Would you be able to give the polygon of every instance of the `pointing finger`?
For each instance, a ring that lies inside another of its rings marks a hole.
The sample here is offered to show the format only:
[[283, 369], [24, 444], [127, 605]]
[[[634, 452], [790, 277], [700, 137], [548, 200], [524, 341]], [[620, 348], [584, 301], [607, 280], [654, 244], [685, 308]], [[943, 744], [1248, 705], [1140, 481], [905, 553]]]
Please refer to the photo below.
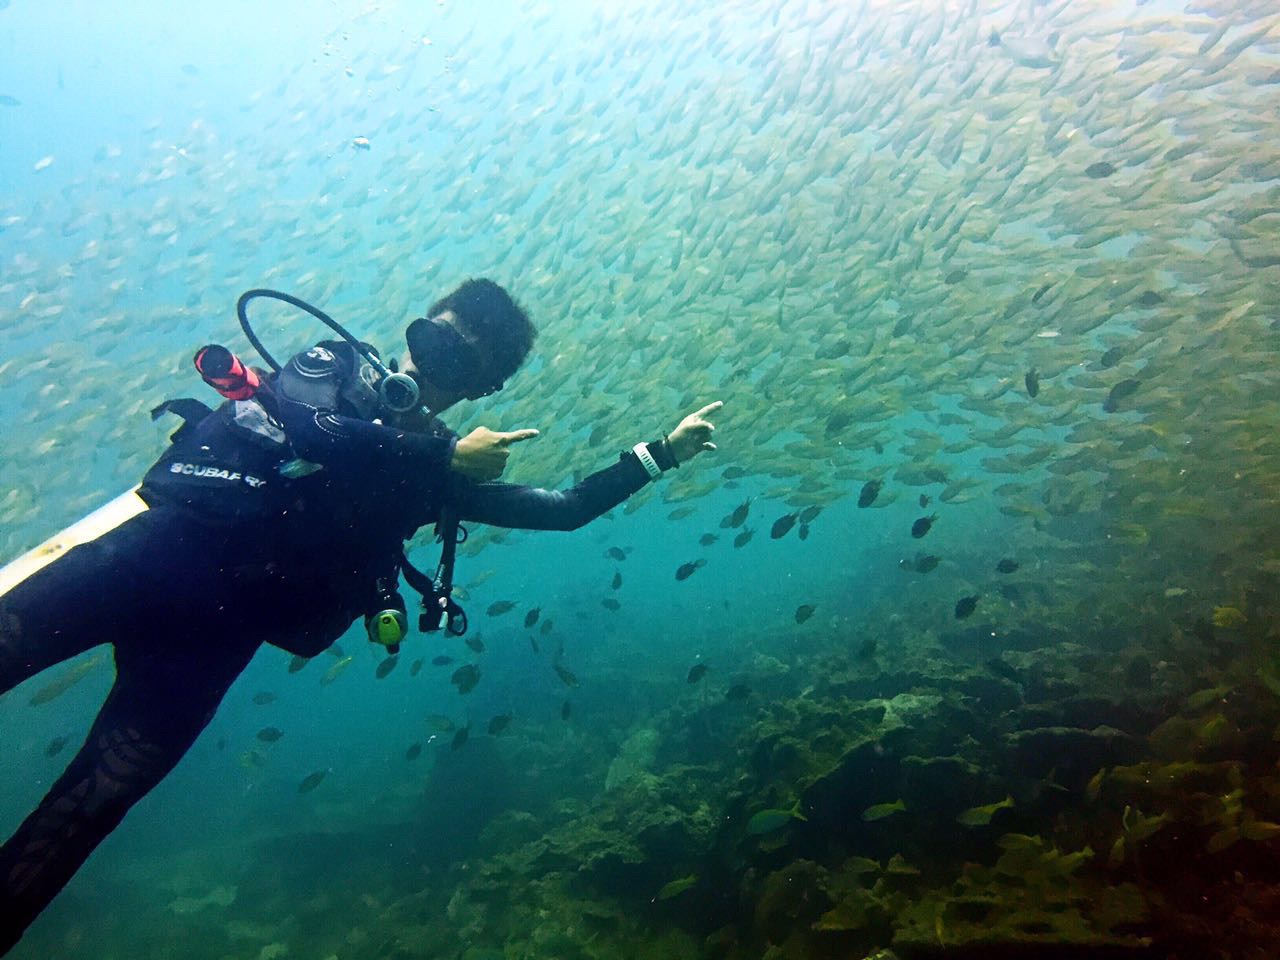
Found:
[[697, 418], [702, 418], [723, 408], [723, 401], [714, 401], [697, 411], [693, 416]]
[[506, 446], [516, 442], [524, 441], [538, 436], [540, 432], [536, 429], [525, 429], [499, 434], [498, 443], [503, 446]]

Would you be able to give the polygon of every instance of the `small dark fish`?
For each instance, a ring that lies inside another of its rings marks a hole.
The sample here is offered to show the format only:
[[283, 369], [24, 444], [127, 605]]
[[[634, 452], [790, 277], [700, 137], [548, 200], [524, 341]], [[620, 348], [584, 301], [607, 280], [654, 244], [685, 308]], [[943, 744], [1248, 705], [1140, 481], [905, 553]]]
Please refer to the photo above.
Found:
[[1119, 401], [1127, 398], [1136, 392], [1140, 384], [1137, 379], [1129, 378], [1116, 383], [1111, 389], [1107, 398], [1103, 405], [1104, 412], [1112, 413], [1117, 411]]
[[617, 612], [621, 606], [620, 602], [615, 599], [607, 596], [600, 601], [603, 607], [613, 612]]
[[798, 536], [801, 541], [807, 540], [810, 532], [810, 526], [803, 523], [799, 525], [798, 532]]
[[1042, 285], [1033, 295], [1031, 299], [1032, 304], [1038, 304], [1045, 294], [1053, 287], [1054, 283], [1052, 280]]
[[605, 554], [606, 557], [620, 562], [626, 560], [626, 554], [620, 547], [614, 546], [608, 549]]
[[497, 736], [504, 732], [509, 726], [513, 718], [512, 714], [503, 714], [492, 717], [487, 726], [487, 732], [491, 735]]
[[996, 565], [996, 571], [1003, 574], [1013, 573], [1019, 569], [1019, 564], [1014, 560], [1007, 558], [1003, 558]]
[[937, 518], [936, 514], [930, 516], [918, 518], [913, 524], [911, 528], [911, 536], [918, 539], [924, 537], [929, 531]]
[[478, 684], [480, 677], [480, 670], [477, 664], [468, 664], [457, 669], [451, 676], [451, 683], [457, 687], [459, 694], [466, 695]]
[[876, 655], [878, 648], [878, 640], [874, 637], [868, 637], [860, 644], [856, 654], [857, 659], [861, 661], [871, 660]]
[[540, 617], [540, 608], [536, 607], [528, 611], [524, 619], [524, 627], [527, 629], [531, 628], [536, 625]]
[[1109, 177], [1117, 172], [1117, 167], [1111, 163], [1106, 161], [1100, 161], [1087, 166], [1084, 172], [1087, 176], [1094, 179], [1101, 179]]
[[257, 739], [265, 743], [274, 743], [281, 739], [284, 735], [283, 731], [273, 726], [269, 726], [260, 730], [257, 734]]
[[698, 683], [706, 674], [708, 670], [708, 666], [703, 663], [699, 663], [691, 667], [687, 675], [687, 683], [692, 685]]
[[920, 555], [918, 554], [914, 562], [914, 570], [918, 573], [928, 573], [935, 569], [940, 563], [940, 558], [935, 555]]
[[815, 354], [817, 359], [829, 360], [836, 359], [848, 355], [853, 346], [848, 339], [842, 339], [834, 343], [819, 347]]
[[485, 651], [485, 646], [479, 634], [467, 636], [464, 642], [468, 648], [477, 653], [481, 653]]
[[1142, 308], [1149, 309], [1156, 307], [1164, 302], [1164, 297], [1157, 292], [1148, 290], [1143, 292], [1136, 301], [1136, 305]]
[[1038, 395], [1040, 383], [1039, 375], [1036, 368], [1032, 368], [1024, 375], [1024, 381], [1027, 393], [1029, 397], [1034, 398]]
[[840, 411], [831, 415], [828, 419], [825, 427], [824, 434], [827, 439], [833, 439], [843, 432], [853, 421], [853, 415], [848, 412]]
[[190, 76], [199, 76], [199, 71], [195, 65], [188, 63], [181, 65], [181, 72]]
[[926, 509], [930, 502], [930, 497], [926, 494], [920, 494], [918, 500], [919, 506]]
[[405, 757], [406, 761], [412, 761], [417, 759], [422, 753], [422, 745], [419, 743], [414, 743], [406, 750]]
[[273, 692], [263, 691], [253, 695], [252, 702], [257, 705], [266, 705], [274, 702], [277, 698]]
[[540, 647], [538, 643], [536, 638], [532, 635], [530, 635], [529, 638], [530, 645], [533, 653], [537, 654], [540, 653]]
[[705, 547], [713, 544], [718, 541], [719, 536], [711, 533], [705, 533], [700, 537], [699, 542], [700, 545]]
[[870, 480], [864, 484], [859, 495], [857, 506], [860, 508], [865, 508], [871, 506], [876, 500], [884, 482], [880, 480]]
[[1099, 363], [1102, 368], [1108, 369], [1118, 364], [1123, 358], [1127, 352], [1123, 346], [1115, 346], [1104, 352], [1100, 358]]
[[579, 686], [579, 682], [576, 676], [568, 669], [557, 663], [553, 664], [553, 668], [557, 675], [564, 684], [571, 688], [575, 688]]
[[798, 607], [795, 612], [794, 617], [796, 624], [802, 624], [812, 616], [815, 611], [816, 607], [810, 604], [805, 604]]
[[451, 749], [456, 750], [460, 748], [468, 741], [470, 726], [469, 724], [465, 727], [459, 728], [455, 733], [451, 742]]
[[431, 661], [434, 666], [443, 666], [448, 665], [454, 662], [454, 657], [447, 655], [438, 655]]
[[1015, 683], [1020, 683], [1021, 679], [1016, 670], [1002, 659], [994, 656], [983, 663], [989, 671], [1002, 678]]
[[735, 548], [740, 548], [750, 541], [754, 535], [755, 530], [751, 528], [746, 528], [737, 535], [734, 539], [733, 544]]
[[21, 101], [9, 95], [0, 95], [0, 106], [13, 107], [17, 107], [21, 105]]
[[398, 664], [398, 655], [393, 654], [387, 657], [378, 664], [375, 673], [377, 680], [385, 679], [395, 668]]
[[944, 278], [944, 284], [949, 285], [953, 285], [960, 282], [966, 278], [968, 274], [967, 270], [962, 268], [958, 268], [949, 272]]
[[298, 789], [298, 794], [305, 794], [315, 789], [325, 778], [328, 771], [324, 770], [311, 773], [300, 782]]
[[565, 700], [562, 705], [560, 712], [561, 719], [565, 721], [570, 719], [572, 712], [572, 705], [569, 700]]
[[740, 527], [748, 518], [751, 501], [752, 500], [748, 499], [734, 509], [731, 513], [721, 520], [720, 525], [721, 529], [732, 529]]
[[973, 613], [976, 607], [980, 595], [974, 595], [961, 598], [956, 604], [954, 614], [956, 619], [960, 620], [965, 619]]
[[750, 697], [751, 693], [749, 685], [740, 681], [729, 687], [725, 694], [725, 699], [730, 702], [740, 702], [744, 701]]
[[874, 452], [878, 455], [883, 455], [884, 451], [884, 446], [882, 442], [878, 440], [873, 441], [873, 448]]
[[798, 520], [800, 524], [810, 524], [821, 512], [823, 508], [817, 505], [811, 505], [799, 513]]
[[683, 563], [675, 572], [675, 580], [682, 581], [688, 579], [692, 574], [706, 564], [705, 558], [700, 560]]
[[68, 736], [57, 736], [46, 747], [44, 752], [45, 756], [51, 758], [57, 755], [66, 745], [69, 741]]
[[417, 676], [424, 664], [423, 658], [419, 658], [414, 660], [410, 668], [410, 676]]
[[611, 589], [616, 590], [622, 586], [623, 580], [620, 571], [616, 571], [610, 585]]
[[291, 659], [288, 668], [288, 673], [293, 674], [299, 672], [310, 662], [310, 658], [294, 655]]
[[544, 636], [548, 635], [552, 632], [554, 621], [551, 619], [546, 619], [542, 624], [539, 630], [539, 633]]
[[786, 535], [792, 528], [795, 524], [798, 516], [795, 512], [783, 516], [776, 520], [772, 526], [770, 532], [771, 539], [779, 539]]
[[905, 335], [911, 328], [914, 317], [912, 314], [906, 313], [900, 315], [891, 332], [891, 337], [899, 337]]
[[492, 617], [504, 614], [515, 608], [516, 604], [514, 601], [506, 600], [493, 602], [486, 610], [486, 614]]

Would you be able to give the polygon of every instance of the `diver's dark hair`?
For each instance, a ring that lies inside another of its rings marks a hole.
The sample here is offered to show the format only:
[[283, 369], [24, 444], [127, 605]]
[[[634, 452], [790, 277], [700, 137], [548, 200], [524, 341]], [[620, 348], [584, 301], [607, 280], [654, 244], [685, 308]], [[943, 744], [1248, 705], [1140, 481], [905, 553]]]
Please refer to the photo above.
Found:
[[517, 371], [531, 350], [536, 332], [525, 310], [517, 304], [505, 289], [488, 278], [469, 279], [430, 307], [425, 316], [433, 319], [448, 309], [458, 316], [469, 330], [484, 341], [490, 356], [489, 371], [496, 382], [504, 381]]

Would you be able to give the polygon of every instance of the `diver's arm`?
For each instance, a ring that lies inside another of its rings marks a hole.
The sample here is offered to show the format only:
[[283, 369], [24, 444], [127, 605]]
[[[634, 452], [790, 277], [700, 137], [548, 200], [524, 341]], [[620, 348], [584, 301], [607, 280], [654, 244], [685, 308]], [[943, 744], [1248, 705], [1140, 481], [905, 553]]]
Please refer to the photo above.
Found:
[[510, 528], [565, 531], [577, 529], [616, 506], [643, 487], [648, 481], [705, 451], [716, 450], [710, 438], [715, 428], [706, 418], [720, 409], [723, 403], [716, 401], [683, 418], [668, 438], [637, 446], [621, 455], [617, 463], [589, 476], [564, 492], [526, 486], [493, 482], [476, 484], [456, 475], [450, 478], [449, 501], [460, 519]]
[[282, 398], [279, 407], [280, 418], [296, 453], [303, 459], [324, 465], [360, 463], [372, 471], [392, 470], [398, 472], [417, 474], [448, 469], [457, 437], [451, 433], [438, 435], [415, 433], [362, 420]]
[[[451, 476], [449, 501], [457, 513], [459, 519], [510, 528], [537, 530], [575, 530], [615, 507], [648, 483], [651, 477], [634, 453], [626, 452], [616, 463], [585, 478], [567, 490], [560, 491], [500, 482], [475, 483], [457, 475]], [[654, 449], [661, 444], [647, 445]]]

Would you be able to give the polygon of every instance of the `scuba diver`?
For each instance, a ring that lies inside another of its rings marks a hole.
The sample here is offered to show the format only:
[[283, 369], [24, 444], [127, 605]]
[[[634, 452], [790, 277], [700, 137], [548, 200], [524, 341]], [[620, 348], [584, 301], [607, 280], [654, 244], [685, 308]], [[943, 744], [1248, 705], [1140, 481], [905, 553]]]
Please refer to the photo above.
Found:
[[[51, 666], [105, 642], [113, 645], [116, 679], [80, 750], [35, 809], [0, 850], [0, 954], [5, 954], [133, 805], [173, 769], [212, 717], [227, 690], [264, 643], [310, 658], [328, 647], [363, 616], [371, 639], [395, 651], [407, 624], [397, 586], [401, 576], [424, 596], [420, 629], [466, 630], [465, 614], [450, 594], [453, 554], [464, 520], [515, 528], [570, 531], [605, 513], [665, 472], [710, 449], [714, 402], [683, 418], [669, 436], [630, 447], [617, 461], [561, 492], [499, 482], [513, 445], [538, 435], [535, 429], [500, 432], [481, 427], [460, 438], [435, 417], [464, 398], [476, 400], [499, 391], [527, 357], [536, 334], [524, 310], [496, 282], [473, 278], [437, 302], [406, 329], [407, 357], [384, 364], [375, 351], [308, 304], [276, 291], [249, 291], [236, 306], [246, 333], [273, 370], [250, 368], [220, 345], [205, 347], [194, 358], [202, 376], [226, 398], [214, 411], [193, 399], [170, 400], [152, 412], [183, 417], [170, 445], [129, 497], [128, 516], [21, 579], [0, 596], [0, 695]], [[245, 313], [246, 302], [263, 295], [300, 306], [341, 333], [278, 365], [253, 335]], [[435, 524], [444, 554], [435, 578], [417, 572], [404, 555], [404, 542], [427, 524]]]

